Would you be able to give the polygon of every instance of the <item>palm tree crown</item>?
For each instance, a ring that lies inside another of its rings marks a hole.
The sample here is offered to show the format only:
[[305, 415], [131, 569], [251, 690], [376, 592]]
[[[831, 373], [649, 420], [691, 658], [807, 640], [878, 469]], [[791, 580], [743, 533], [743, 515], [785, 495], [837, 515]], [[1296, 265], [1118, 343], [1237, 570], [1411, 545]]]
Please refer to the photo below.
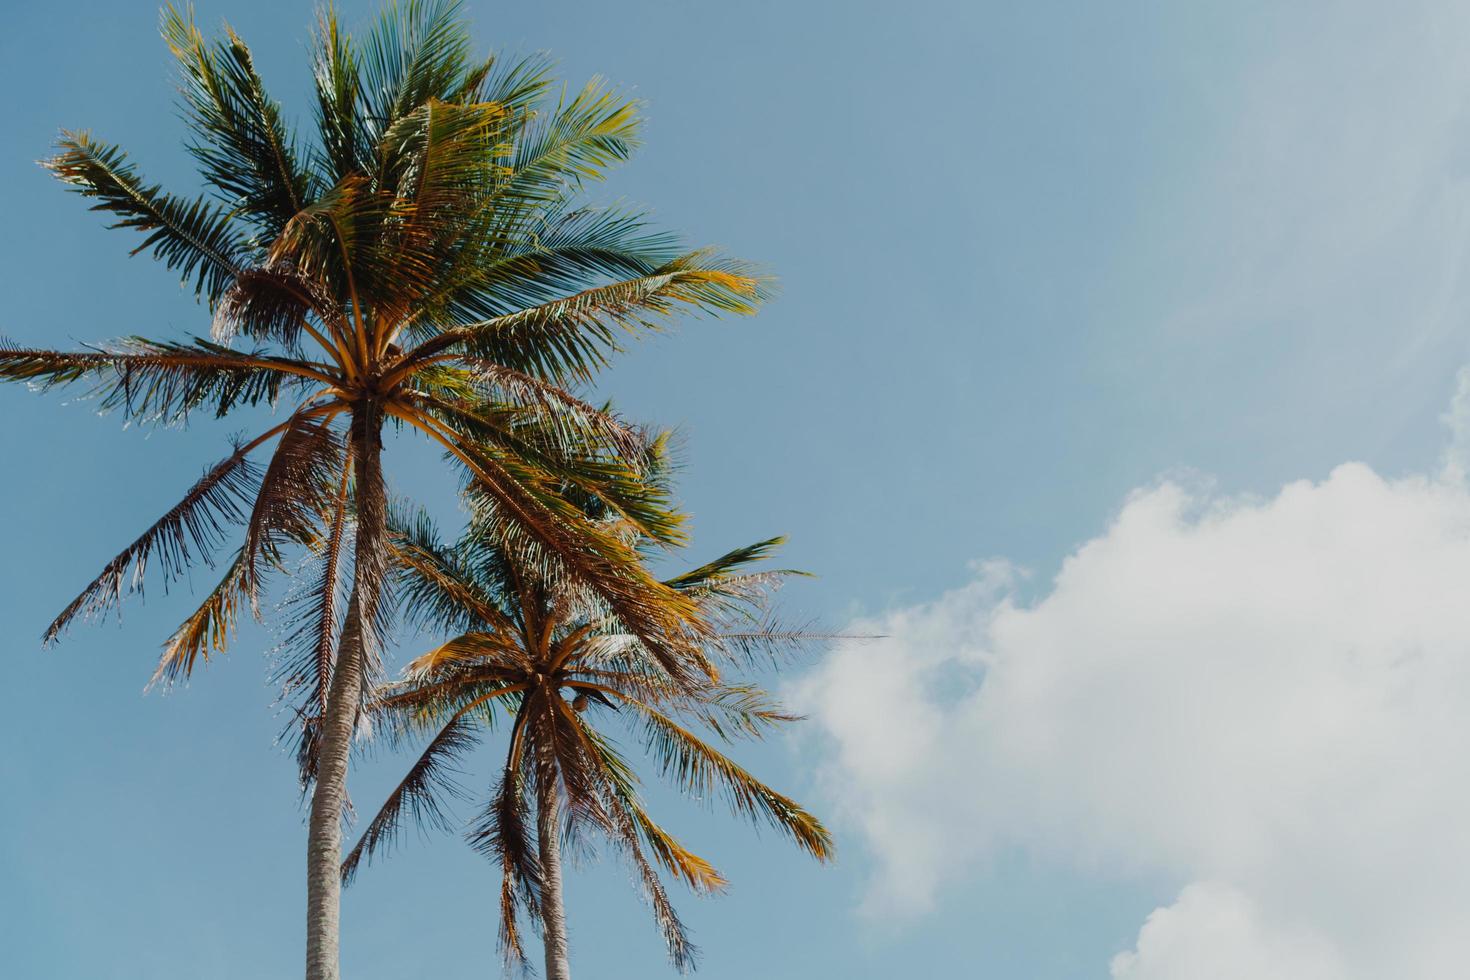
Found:
[[[426, 748], [369, 824], [343, 864], [344, 879], [395, 839], [408, 819], [448, 830], [447, 800], [464, 792], [456, 781], [457, 763], [503, 716], [509, 719], [508, 745], [501, 774], [482, 817], [468, 832], [473, 845], [499, 864], [502, 876], [501, 943], [513, 961], [523, 956], [516, 917], [524, 908], [543, 924], [549, 978], [567, 975], [560, 892], [559, 840], [595, 830], [625, 853], [641, 882], [676, 967], [692, 966], [693, 949], [660, 880], [656, 865], [698, 891], [719, 890], [726, 879], [652, 820], [640, 798], [635, 770], [607, 732], [610, 722], [640, 738], [660, 773], [699, 800], [722, 795], [736, 813], [775, 827], [819, 860], [829, 859], [833, 847], [827, 829], [797, 803], [762, 783], [711, 744], [760, 736], [793, 718], [759, 687], [705, 677], [695, 684], [671, 676], [641, 640], [595, 594], [547, 582], [515, 563], [492, 528], [474, 522], [461, 541], [446, 547], [426, 516], [396, 519], [393, 559], [404, 572], [403, 600], [418, 625], [455, 636], [409, 663], [404, 681], [380, 687], [370, 704], [396, 738], [431, 733]], [[697, 604], [713, 624], [703, 648], [714, 664], [767, 662], [816, 637], [782, 627], [766, 614], [768, 595], [789, 571], [746, 571], [781, 543], [776, 538], [734, 551], [665, 583]], [[539, 843], [534, 845], [527, 816], [535, 811]]]

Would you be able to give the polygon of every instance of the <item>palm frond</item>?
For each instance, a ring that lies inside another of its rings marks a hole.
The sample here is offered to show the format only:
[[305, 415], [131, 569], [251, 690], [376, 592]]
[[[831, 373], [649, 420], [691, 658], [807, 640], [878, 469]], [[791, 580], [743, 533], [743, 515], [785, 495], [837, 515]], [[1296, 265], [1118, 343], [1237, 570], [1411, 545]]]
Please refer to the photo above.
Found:
[[535, 419], [533, 429], [539, 436], [550, 434], [554, 445], [587, 449], [601, 446], [611, 450], [619, 460], [637, 467], [643, 463], [647, 448], [646, 433], [607, 410], [593, 405], [574, 395], [565, 388], [487, 360], [465, 357], [457, 360], [466, 374], [478, 401], [499, 406], [510, 406], [531, 412]]
[[734, 811], [754, 821], [763, 821], [790, 837], [796, 844], [820, 860], [829, 860], [833, 852], [832, 836], [821, 823], [794, 801], [768, 787], [728, 758], [665, 715], [636, 698], [620, 695], [619, 699], [632, 707], [642, 716], [646, 745], [666, 775], [682, 788], [698, 798], [708, 798], [721, 791]]
[[[787, 540], [785, 536], [778, 536], [733, 550], [705, 564], [666, 581], [668, 586], [679, 589], [695, 588], [726, 579], [738, 570], [771, 557]], [[804, 574], [797, 572], [787, 572], [784, 574]]]
[[335, 185], [353, 171], [362, 169], [367, 155], [358, 115], [358, 105], [361, 85], [355, 51], [350, 37], [341, 27], [334, 4], [328, 4], [321, 11], [314, 41], [312, 64], [316, 99], [314, 107], [322, 155], [315, 168], [327, 186]]
[[260, 440], [237, 444], [231, 454], [205, 471], [183, 498], [106, 565], [100, 574], [57, 616], [44, 633], [44, 643], [54, 642], [77, 615], [100, 616], [120, 600], [124, 593], [142, 591], [150, 560], [157, 560], [165, 586], [198, 559], [212, 564], [212, 555], [223, 539], [226, 525], [243, 523], [249, 511], [254, 490], [261, 476], [248, 454]]
[[822, 645], [843, 639], [874, 639], [866, 635], [832, 633], [817, 629], [810, 623], [790, 625], [775, 616], [768, 616], [745, 628], [718, 628], [710, 640], [711, 649], [720, 653], [726, 660], [738, 662], [748, 667], [770, 669], [799, 659]]
[[88, 395], [99, 398], [101, 411], [120, 409], [130, 418], [168, 423], [185, 422], [191, 411], [208, 404], [219, 418], [240, 406], [274, 402], [286, 385], [297, 386], [308, 380], [330, 380], [307, 362], [298, 362], [260, 352], [240, 352], [199, 339], [190, 344], [130, 338], [109, 348], [69, 352], [0, 346], [0, 380], [25, 381], [45, 389], [91, 379], [97, 383]]
[[541, 878], [539, 864], [529, 828], [524, 819], [529, 806], [527, 781], [523, 772], [522, 738], [527, 712], [524, 706], [512, 730], [511, 745], [504, 772], [481, 819], [466, 834], [473, 847], [499, 865], [502, 875], [499, 932], [501, 945], [509, 965], [522, 965], [525, 959], [518, 926], [518, 915], [523, 906], [532, 917], [539, 915]]
[[237, 553], [218, 583], [194, 612], [175, 631], [166, 642], [158, 664], [150, 681], [150, 686], [162, 682], [169, 685], [188, 678], [198, 660], [207, 660], [212, 652], [223, 653], [227, 649], [241, 611], [249, 601], [245, 583], [245, 555], [242, 548]]
[[361, 125], [369, 145], [377, 145], [382, 137], [399, 119], [432, 98], [447, 100], [453, 97], [463, 84], [469, 63], [469, 34], [463, 20], [461, 0], [390, 0], [366, 39], [357, 62], [360, 80], [359, 99]]
[[227, 27], [226, 36], [211, 45], [193, 22], [192, 11], [183, 14], [170, 5], [162, 14], [161, 33], [180, 66], [182, 79], [181, 94], [188, 115], [198, 138], [188, 147], [200, 165], [204, 177], [240, 215], [256, 224], [266, 242], [275, 238], [286, 224], [308, 201], [309, 179], [300, 166], [294, 137], [286, 130], [279, 107], [266, 93], [247, 45]]
[[551, 84], [550, 74], [555, 64], [544, 52], [514, 57], [493, 54], [465, 73], [462, 83], [449, 100], [463, 102], [492, 102], [504, 107], [507, 112], [522, 118], [531, 111]]
[[300, 414], [291, 418], [260, 481], [246, 528], [244, 549], [247, 557], [246, 584], [252, 595], [259, 595], [265, 567], [280, 567], [287, 544], [309, 546], [318, 539], [324, 515], [332, 513], [343, 479], [345, 451], [341, 438], [328, 420], [318, 421]]
[[196, 295], [204, 295], [212, 305], [223, 293], [246, 260], [249, 248], [235, 229], [232, 214], [202, 197], [191, 201], [165, 193], [159, 185], [146, 185], [119, 147], [97, 140], [84, 132], [64, 132], [58, 143], [58, 153], [43, 164], [64, 182], [71, 185], [85, 197], [96, 200], [93, 210], [110, 212], [117, 219], [110, 227], [135, 229], [147, 235], [132, 254], [149, 250], [171, 270], [177, 270], [185, 284], [192, 279]]
[[257, 340], [277, 342], [288, 350], [296, 350], [303, 330], [308, 329], [309, 318], [315, 314], [328, 321], [340, 320], [341, 313], [333, 299], [322, 294], [313, 283], [298, 274], [287, 264], [277, 264], [243, 269], [221, 296], [216, 306], [211, 326], [211, 338], [218, 343], [227, 343], [239, 333]]
[[344, 464], [335, 506], [327, 520], [327, 534], [313, 560], [314, 565], [308, 586], [298, 591], [287, 602], [286, 613], [291, 627], [283, 647], [287, 655], [276, 678], [286, 693], [303, 688], [309, 690], [308, 703], [314, 705], [318, 714], [325, 714], [332, 665], [340, 628], [340, 613], [345, 587], [342, 572], [349, 517], [348, 509], [349, 469]]
[[532, 306], [538, 306], [589, 287], [600, 280], [614, 281], [651, 274], [679, 256], [677, 237], [650, 229], [645, 214], [620, 208], [580, 208], [565, 213], [560, 207], [536, 215], [535, 221], [513, 233], [490, 237], [491, 247], [478, 252], [467, 250], [458, 257], [462, 267], [445, 279], [454, 292], [446, 305], [475, 319], [488, 319]]
[[424, 342], [404, 359], [405, 366], [421, 364], [442, 352], [461, 353], [557, 383], [589, 381], [621, 347], [619, 338], [662, 329], [663, 321], [680, 307], [711, 312], [754, 313], [764, 292], [760, 277], [737, 265], [696, 254], [673, 261], [651, 274], [587, 289], [572, 296], [483, 321], [452, 328]]
[[587, 724], [579, 722], [583, 736], [592, 747], [616, 804], [623, 808], [656, 860], [671, 874], [683, 881], [696, 892], [708, 894], [724, 890], [728, 882], [709, 862], [686, 848], [675, 838], [656, 824], [648, 815], [637, 792], [638, 781], [631, 766], [606, 737]]
[[342, 863], [343, 883], [351, 882], [363, 860], [370, 862], [377, 852], [392, 845], [399, 839], [405, 817], [419, 826], [427, 826], [443, 831], [451, 830], [450, 816], [444, 809], [443, 797], [467, 799], [466, 791], [454, 778], [458, 771], [454, 765], [477, 744], [472, 725], [457, 715], [450, 720], [431, 741], [406, 775], [389, 795]]
[[411, 517], [398, 513], [390, 523], [393, 534], [392, 555], [403, 576], [401, 595], [406, 618], [418, 628], [449, 632], [464, 632], [476, 629], [491, 629], [513, 634], [514, 626], [492, 596], [487, 595], [475, 573], [455, 550], [444, 546], [426, 512], [420, 511]]
[[[618, 786], [620, 761], [603, 750], [607, 745], [562, 702], [561, 708], [576, 743], [586, 756], [588, 767], [596, 773], [596, 778], [589, 774], [589, 781], [595, 781], [601, 795], [611, 795], [610, 805], [600, 807], [600, 813], [608, 833], [624, 850], [643, 886], [644, 892], [664, 939], [673, 965], [682, 973], [694, 967], [699, 950], [689, 940], [687, 930], [672, 904], [656, 870], [645, 857], [640, 839], [644, 835]], [[660, 847], [673, 839], [659, 830], [653, 838]], [[699, 873], [711, 868], [700, 859]], [[683, 849], [673, 842], [678, 851], [669, 849], [670, 857]], [[695, 874], [695, 868], [683, 869]]]
[[602, 78], [593, 78], [568, 101], [564, 99], [554, 110], [532, 117], [518, 138], [508, 174], [495, 197], [505, 211], [513, 205], [542, 206], [561, 197], [568, 188], [576, 188], [586, 181], [602, 179], [611, 166], [627, 160], [639, 142], [641, 102], [619, 94]]

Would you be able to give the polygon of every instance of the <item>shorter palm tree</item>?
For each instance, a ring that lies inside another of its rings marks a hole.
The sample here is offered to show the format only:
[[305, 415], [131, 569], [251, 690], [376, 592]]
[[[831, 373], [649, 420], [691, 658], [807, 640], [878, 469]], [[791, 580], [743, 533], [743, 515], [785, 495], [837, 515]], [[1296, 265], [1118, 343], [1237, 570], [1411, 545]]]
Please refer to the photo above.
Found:
[[[821, 823], [794, 801], [765, 785], [710, 743], [758, 737], [794, 719], [760, 688], [718, 680], [718, 669], [699, 679], [671, 676], [651, 653], [593, 594], [546, 582], [509, 558], [504, 545], [475, 520], [459, 543], [445, 547], [424, 515], [396, 522], [394, 556], [406, 572], [403, 598], [417, 624], [457, 635], [408, 664], [403, 682], [381, 688], [372, 705], [394, 736], [434, 732], [427, 746], [369, 824], [342, 866], [349, 881], [363, 861], [393, 842], [406, 820], [449, 830], [446, 799], [464, 792], [454, 780], [456, 764], [503, 715], [510, 716], [505, 764], [483, 815], [467, 832], [472, 844], [501, 866], [500, 941], [509, 962], [524, 962], [518, 922], [522, 910], [541, 923], [547, 980], [569, 978], [568, 947], [562, 896], [561, 846], [590, 830], [601, 834], [626, 855], [639, 877], [677, 969], [692, 967], [695, 952], [663, 886], [656, 864], [700, 893], [722, 890], [726, 879], [652, 820], [639, 796], [639, 777], [604, 729], [614, 718], [639, 735], [661, 774], [698, 799], [723, 795], [735, 812], [778, 829], [820, 861], [832, 857], [832, 840]], [[718, 627], [704, 645], [711, 667], [722, 660], [748, 665], [814, 639], [814, 634], [783, 628], [766, 617], [767, 597], [788, 571], [748, 572], [746, 567], [767, 557], [782, 541], [778, 538], [742, 548], [666, 583], [695, 601]]]

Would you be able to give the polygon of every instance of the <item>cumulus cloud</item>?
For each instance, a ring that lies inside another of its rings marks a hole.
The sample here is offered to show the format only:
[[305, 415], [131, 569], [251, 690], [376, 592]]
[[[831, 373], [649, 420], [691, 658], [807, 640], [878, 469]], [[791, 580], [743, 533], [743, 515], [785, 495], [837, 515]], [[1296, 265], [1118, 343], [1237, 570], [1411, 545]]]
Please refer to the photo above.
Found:
[[1290, 933], [1263, 919], [1249, 897], [1228, 886], [1210, 882], [1189, 885], [1173, 906], [1155, 911], [1141, 929], [1136, 951], [1120, 954], [1112, 962], [1111, 976], [1118, 980], [1338, 980], [1348, 975], [1345, 965], [1330, 943], [1315, 935]]
[[844, 644], [796, 686], [794, 699], [813, 717], [826, 748], [823, 789], [866, 841], [877, 867], [865, 907], [881, 913], [921, 913], [953, 878], [977, 873], [999, 849], [1019, 847], [1095, 874], [1150, 875], [1177, 882], [1178, 898], [1143, 923], [1134, 948], [1111, 963], [1117, 980], [1264, 978], [1303, 980], [1433, 980], [1463, 974], [1470, 959], [1470, 595], [1470, 495], [1454, 451], [1439, 474], [1388, 480], [1362, 464], [1343, 464], [1321, 482], [1295, 482], [1266, 499], [1222, 499], [1171, 481], [1132, 495], [1107, 531], [1075, 550], [1039, 600], [1019, 599], [1015, 570], [1000, 562], [977, 566], [973, 581], [932, 601], [854, 624], [887, 639]]

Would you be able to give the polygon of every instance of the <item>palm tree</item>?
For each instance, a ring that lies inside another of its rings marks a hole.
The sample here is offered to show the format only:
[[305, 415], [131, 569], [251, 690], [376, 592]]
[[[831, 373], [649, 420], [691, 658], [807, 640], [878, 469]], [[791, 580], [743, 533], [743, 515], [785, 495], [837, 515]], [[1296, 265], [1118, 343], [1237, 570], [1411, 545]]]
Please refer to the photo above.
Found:
[[[760, 281], [745, 267], [651, 231], [639, 212], [581, 206], [581, 187], [627, 156], [638, 140], [639, 106], [596, 80], [573, 96], [549, 100], [551, 66], [542, 58], [476, 60], [455, 0], [391, 4], [363, 40], [347, 36], [330, 9], [323, 14], [314, 51], [316, 133], [306, 140], [294, 134], [257, 74], [249, 48], [232, 31], [208, 41], [187, 15], [166, 9], [161, 30], [180, 67], [190, 149], [209, 191], [190, 199], [142, 179], [123, 151], [84, 132], [66, 133], [47, 167], [123, 226], [145, 235], [140, 245], [192, 284], [212, 313], [211, 336], [158, 341], [136, 337], [73, 352], [0, 344], [0, 378], [48, 387], [88, 383], [103, 407], [137, 420], [178, 425], [204, 409], [221, 418], [254, 405], [287, 406], [286, 419], [233, 445], [161, 518], [115, 557], [45, 631], [49, 643], [80, 615], [100, 615], [141, 584], [151, 558], [168, 581], [197, 560], [211, 561], [231, 525], [244, 525], [243, 542], [204, 601], [166, 643], [156, 677], [175, 680], [227, 645], [242, 607], [258, 608], [266, 576], [298, 544], [329, 549], [309, 643], [321, 721], [305, 754], [309, 789], [307, 967], [308, 980], [336, 979], [341, 825], [351, 738], [381, 642], [388, 557], [382, 435], [386, 423], [429, 439], [496, 504], [492, 517], [520, 563], [594, 591], [675, 678], [697, 671], [688, 655], [704, 629], [694, 603], [647, 574], [635, 549], [582, 516], [559, 495], [568, 485], [597, 496], [654, 539], [672, 546], [682, 539], [681, 519], [638, 473], [635, 435], [623, 422], [573, 395], [620, 347], [620, 337], [657, 327], [679, 309], [750, 314], [760, 302]], [[345, 615], [332, 585], [351, 568]], [[253, 458], [273, 446], [264, 466]]]
[[[424, 515], [395, 521], [393, 558], [406, 576], [402, 600], [419, 627], [458, 635], [409, 663], [404, 682], [381, 687], [371, 705], [397, 736], [433, 732], [423, 752], [377, 813], [343, 864], [343, 880], [350, 880], [364, 860], [393, 842], [409, 820], [448, 830], [447, 798], [461, 796], [456, 764], [505, 713], [511, 719], [504, 767], [483, 816], [468, 832], [474, 846], [499, 864], [501, 872], [500, 941], [511, 963], [524, 961], [517, 920], [523, 908], [542, 924], [546, 980], [569, 980], [568, 945], [562, 896], [561, 843], [591, 830], [604, 835], [628, 857], [643, 886], [676, 968], [693, 966], [693, 950], [654, 864], [701, 893], [722, 889], [726, 879], [652, 820], [640, 799], [635, 771], [604, 729], [614, 718], [638, 734], [663, 775], [698, 799], [723, 793], [734, 812], [774, 826], [819, 860], [830, 859], [833, 844], [825, 827], [796, 802], [766, 786], [695, 731], [701, 727], [717, 742], [761, 735], [794, 719], [758, 687], [705, 678], [693, 685], [668, 675], [655, 653], [597, 596], [547, 581], [517, 563], [493, 528], [473, 523], [461, 541], [447, 547]], [[707, 637], [704, 651], [713, 661], [761, 662], [815, 636], [783, 628], [763, 615], [769, 590], [791, 571], [744, 572], [746, 566], [764, 559], [782, 542], [777, 538], [737, 550], [664, 583], [698, 604], [718, 629]], [[534, 847], [528, 828], [534, 813]]]

